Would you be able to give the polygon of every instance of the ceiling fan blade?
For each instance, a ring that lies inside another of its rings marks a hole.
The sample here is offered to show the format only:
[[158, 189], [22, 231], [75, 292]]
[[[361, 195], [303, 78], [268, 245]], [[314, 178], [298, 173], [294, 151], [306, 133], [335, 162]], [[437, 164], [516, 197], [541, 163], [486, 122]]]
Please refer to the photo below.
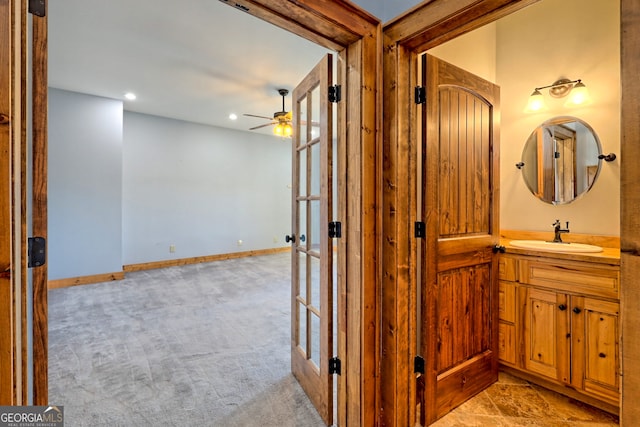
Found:
[[273, 120], [273, 117], [269, 117], [257, 115], [249, 114], [243, 114], [243, 116], [259, 118], [270, 120]]
[[250, 128], [249, 130], [254, 130], [269, 126], [270, 126], [276, 123], [274, 122], [269, 123], [265, 124]]

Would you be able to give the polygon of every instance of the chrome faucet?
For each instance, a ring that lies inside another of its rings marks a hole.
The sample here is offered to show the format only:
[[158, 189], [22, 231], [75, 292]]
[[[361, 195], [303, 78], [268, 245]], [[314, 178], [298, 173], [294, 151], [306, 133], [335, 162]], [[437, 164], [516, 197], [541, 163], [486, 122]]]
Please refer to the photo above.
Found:
[[560, 221], [557, 218], [554, 224], [551, 225], [554, 227], [554, 237], [553, 242], [556, 243], [564, 243], [561, 238], [561, 234], [564, 233], [568, 233], [570, 232], [569, 227], [569, 221], [566, 222], [566, 229], [562, 229]]

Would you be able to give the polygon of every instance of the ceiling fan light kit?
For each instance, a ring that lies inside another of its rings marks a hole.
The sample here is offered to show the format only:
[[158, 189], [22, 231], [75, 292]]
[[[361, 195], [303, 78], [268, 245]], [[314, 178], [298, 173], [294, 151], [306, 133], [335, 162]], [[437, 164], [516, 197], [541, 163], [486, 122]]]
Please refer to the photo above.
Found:
[[285, 110], [285, 98], [289, 92], [287, 89], [278, 89], [278, 92], [282, 98], [282, 110], [274, 113], [272, 118], [270, 117], [248, 114], [244, 114], [244, 116], [261, 118], [269, 120], [271, 121], [268, 123], [250, 128], [249, 130], [254, 130], [268, 126], [275, 125], [273, 129], [273, 133], [278, 136], [285, 137], [292, 137], [293, 129], [291, 124], [292, 120], [292, 113]]

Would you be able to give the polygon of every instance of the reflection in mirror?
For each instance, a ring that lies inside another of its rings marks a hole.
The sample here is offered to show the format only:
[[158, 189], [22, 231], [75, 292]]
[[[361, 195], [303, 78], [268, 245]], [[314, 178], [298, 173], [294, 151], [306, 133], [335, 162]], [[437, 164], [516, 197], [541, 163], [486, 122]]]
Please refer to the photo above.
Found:
[[598, 157], [601, 152], [600, 142], [594, 131], [585, 121], [572, 117], [556, 117], [543, 123], [532, 132], [525, 145], [522, 156], [521, 167], [525, 183], [531, 192], [542, 201], [555, 205], [569, 203], [588, 191], [594, 183], [599, 173], [601, 162]]

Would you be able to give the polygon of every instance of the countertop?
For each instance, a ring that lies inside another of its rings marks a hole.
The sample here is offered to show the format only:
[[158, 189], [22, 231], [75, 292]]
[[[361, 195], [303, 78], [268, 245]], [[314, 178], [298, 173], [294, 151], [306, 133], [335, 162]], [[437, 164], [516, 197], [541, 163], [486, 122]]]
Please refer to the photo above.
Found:
[[614, 265], [620, 265], [620, 249], [604, 247], [602, 252], [592, 253], [579, 253], [557, 252], [553, 252], [521, 248], [517, 248], [509, 244], [511, 240], [518, 240], [514, 239], [501, 238], [500, 245], [505, 247], [506, 253], [513, 254], [534, 256], [570, 260], [591, 262], [604, 263]]

